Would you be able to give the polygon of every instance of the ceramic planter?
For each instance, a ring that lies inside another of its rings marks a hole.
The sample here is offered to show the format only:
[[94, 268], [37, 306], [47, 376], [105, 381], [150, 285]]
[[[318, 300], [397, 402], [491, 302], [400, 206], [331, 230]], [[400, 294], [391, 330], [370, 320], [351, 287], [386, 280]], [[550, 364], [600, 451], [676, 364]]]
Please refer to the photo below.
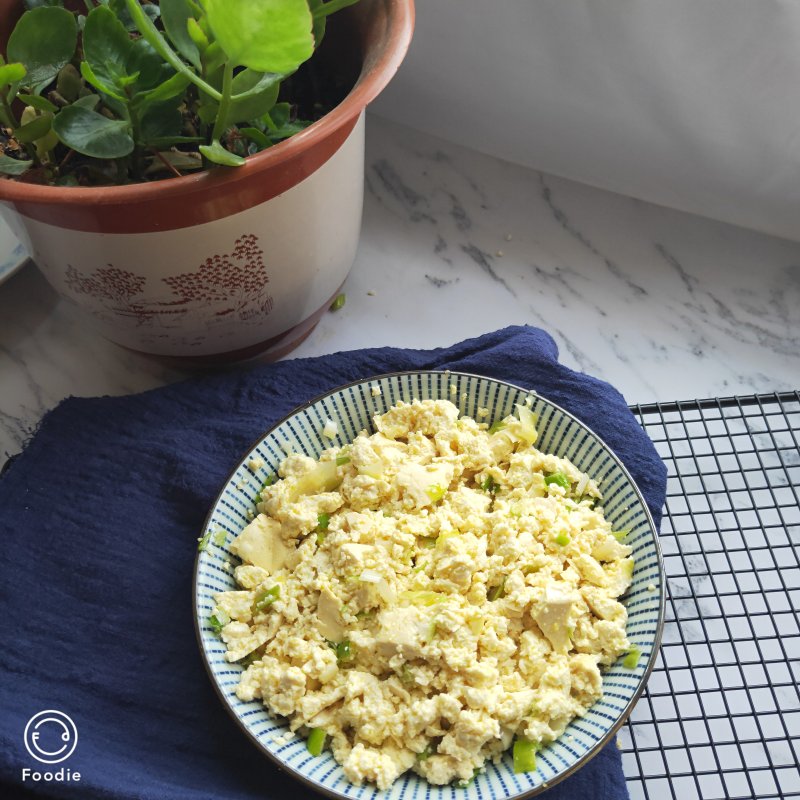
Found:
[[[413, 0], [363, 0], [342, 13], [341, 47], [359, 50], [362, 71], [353, 89], [337, 107], [298, 135], [249, 158], [243, 167], [214, 169], [195, 175], [142, 184], [97, 188], [53, 187], [0, 180], [0, 209], [54, 289], [84, 310], [103, 336], [129, 349], [189, 365], [223, 363], [258, 356], [276, 358], [291, 350], [310, 333], [346, 278], [355, 257], [361, 222], [364, 156], [364, 108], [388, 82], [402, 61], [413, 31]], [[17, 2], [0, 0], [0, 38], [7, 39]]]

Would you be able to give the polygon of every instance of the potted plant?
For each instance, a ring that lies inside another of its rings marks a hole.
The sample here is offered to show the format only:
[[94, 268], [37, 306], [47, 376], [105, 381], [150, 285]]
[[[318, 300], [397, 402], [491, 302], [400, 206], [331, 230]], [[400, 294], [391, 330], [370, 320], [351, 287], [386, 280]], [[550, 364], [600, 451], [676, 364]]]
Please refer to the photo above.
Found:
[[88, 0], [81, 13], [49, 0], [0, 0], [0, 41], [6, 59], [0, 70], [0, 208], [50, 283], [89, 314], [104, 336], [130, 349], [189, 365], [225, 362], [259, 355], [277, 358], [303, 340], [335, 297], [354, 260], [362, 216], [364, 108], [390, 80], [406, 52], [413, 26], [413, 0], [160, 0]]

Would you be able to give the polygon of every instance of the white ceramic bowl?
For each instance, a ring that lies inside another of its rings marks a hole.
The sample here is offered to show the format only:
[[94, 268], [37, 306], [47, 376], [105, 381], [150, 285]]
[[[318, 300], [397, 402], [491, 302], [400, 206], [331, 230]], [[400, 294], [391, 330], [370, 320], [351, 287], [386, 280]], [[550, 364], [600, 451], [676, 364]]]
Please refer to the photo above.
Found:
[[[202, 656], [219, 697], [246, 734], [275, 763], [308, 786], [331, 797], [365, 800], [379, 796], [393, 800], [502, 800], [533, 795], [577, 770], [602, 748], [628, 716], [643, 689], [654, 662], [660, 640], [664, 611], [663, 567], [655, 527], [642, 496], [621, 462], [593, 432], [562, 408], [522, 388], [488, 378], [452, 372], [412, 372], [380, 376], [339, 388], [301, 407], [276, 425], [246, 454], [225, 485], [206, 520], [204, 534], [211, 534], [208, 547], [197, 556], [194, 586], [195, 622]], [[284, 721], [271, 715], [260, 701], [243, 702], [234, 695], [243, 667], [225, 661], [225, 646], [207, 623], [217, 592], [236, 588], [232, 573], [222, 565], [225, 560], [236, 561], [226, 547], [245, 526], [254, 507], [254, 497], [285, 456], [286, 448], [317, 457], [325, 448], [348, 443], [363, 429], [372, 429], [372, 418], [403, 399], [452, 399], [464, 414], [475, 417], [479, 408], [489, 408], [488, 422], [505, 417], [531, 394], [534, 412], [539, 415], [537, 448], [567, 458], [598, 482], [604, 498], [604, 512], [615, 530], [630, 529], [626, 542], [632, 546], [635, 563], [632, 586], [623, 598], [629, 613], [627, 631], [630, 642], [642, 651], [638, 665], [632, 670], [618, 662], [603, 675], [603, 698], [570, 724], [563, 736], [538, 752], [536, 772], [514, 774], [510, 751], [498, 765], [490, 763], [467, 787], [433, 786], [414, 773], [408, 772], [383, 793], [372, 785], [354, 786], [328, 750], [316, 758], [307, 753], [305, 739], [294, 737], [284, 744], [279, 737], [289, 728]], [[333, 442], [320, 434], [327, 418], [337, 423], [340, 434]], [[261, 459], [265, 465], [254, 472], [247, 464], [253, 458]], [[373, 387], [380, 387], [380, 395], [373, 394]]]

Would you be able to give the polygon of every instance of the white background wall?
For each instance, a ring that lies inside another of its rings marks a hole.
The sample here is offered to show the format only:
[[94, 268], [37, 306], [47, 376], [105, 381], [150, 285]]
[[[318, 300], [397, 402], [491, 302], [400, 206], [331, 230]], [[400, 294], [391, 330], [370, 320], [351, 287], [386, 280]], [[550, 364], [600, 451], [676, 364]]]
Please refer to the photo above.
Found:
[[418, 0], [415, 38], [402, 69], [373, 107], [376, 113], [488, 153], [556, 174], [647, 200], [800, 240], [800, 0]]

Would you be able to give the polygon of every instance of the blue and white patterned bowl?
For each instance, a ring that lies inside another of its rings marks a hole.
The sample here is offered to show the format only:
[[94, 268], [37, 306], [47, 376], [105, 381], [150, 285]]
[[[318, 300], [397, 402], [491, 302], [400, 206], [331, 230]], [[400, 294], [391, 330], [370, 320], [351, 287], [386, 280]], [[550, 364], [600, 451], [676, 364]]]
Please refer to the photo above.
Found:
[[[452, 372], [412, 372], [380, 376], [339, 388], [299, 409], [272, 428], [243, 459], [228, 480], [208, 516], [203, 533], [209, 545], [198, 554], [194, 580], [195, 623], [202, 656], [219, 697], [244, 731], [271, 760], [308, 786], [330, 797], [368, 800], [380, 796], [388, 800], [496, 800], [531, 796], [569, 775], [595, 755], [625, 721], [643, 689], [654, 662], [660, 640], [664, 611], [663, 567], [655, 527], [642, 496], [621, 462], [597, 436], [570, 414], [549, 401], [519, 387], [484, 377]], [[226, 662], [224, 645], [207, 623], [217, 592], [236, 588], [232, 572], [223, 562], [236, 560], [226, 548], [249, 521], [257, 492], [290, 450], [316, 457], [327, 447], [349, 444], [362, 429], [372, 430], [372, 418], [400, 401], [416, 399], [452, 399], [463, 414], [477, 418], [478, 408], [489, 408], [488, 422], [503, 418], [530, 395], [533, 399], [532, 410], [539, 415], [537, 448], [567, 458], [597, 481], [604, 496], [604, 512], [615, 530], [630, 529], [626, 542], [632, 545], [635, 564], [632, 585], [623, 600], [629, 612], [628, 638], [642, 652], [637, 666], [631, 670], [618, 662], [603, 675], [603, 698], [570, 724], [563, 736], [537, 753], [537, 771], [515, 775], [510, 752], [497, 764], [490, 763], [466, 788], [432, 785], [409, 771], [384, 793], [370, 784], [359, 787], [350, 783], [329, 751], [315, 758], [307, 752], [305, 740], [297, 736], [282, 740], [289, 727], [282, 720], [272, 717], [260, 701], [242, 702], [234, 695], [243, 667]], [[339, 433], [333, 442], [320, 434], [327, 419], [337, 422]], [[247, 466], [252, 459], [260, 459], [265, 465], [254, 471]]]

